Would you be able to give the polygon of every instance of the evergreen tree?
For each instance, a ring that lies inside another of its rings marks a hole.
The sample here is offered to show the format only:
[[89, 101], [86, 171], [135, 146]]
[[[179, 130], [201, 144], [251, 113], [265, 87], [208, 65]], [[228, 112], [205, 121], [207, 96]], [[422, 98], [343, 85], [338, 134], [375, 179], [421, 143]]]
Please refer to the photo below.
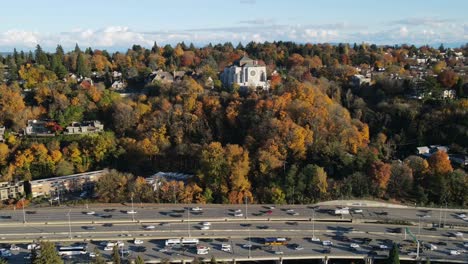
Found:
[[95, 264], [106, 264], [106, 260], [99, 254], [99, 250], [96, 248], [95, 247], [94, 253], [96, 254], [96, 258], [94, 259], [92, 263]]
[[77, 63], [77, 69], [76, 71], [78, 76], [87, 77], [91, 76], [90, 75], [90, 71], [88, 66], [85, 60], [84, 56], [81, 52], [78, 54]]
[[16, 63], [15, 63], [13, 58], [9, 58], [11, 59], [7, 59], [8, 73], [8, 77], [10, 81], [14, 80], [18, 80], [19, 77], [18, 72], [18, 68]]
[[0, 264], [8, 264], [7, 260], [6, 260], [2, 258], [0, 258]]
[[144, 261], [142, 257], [141, 256], [137, 256], [137, 258], [135, 260], [135, 264], [144, 264]]
[[56, 53], [55, 55], [59, 58], [62, 63], [63, 63], [64, 51], [61, 45], [57, 45], [56, 49]]
[[43, 51], [40, 45], [39, 44], [36, 46], [35, 55], [35, 59], [36, 63], [40, 65], [44, 65], [47, 68], [49, 68], [49, 62], [47, 54]]
[[210, 264], [216, 264], [219, 262], [217, 262], [215, 257], [213, 256], [212, 255], [210, 262]]
[[112, 260], [114, 264], [121, 264], [121, 258], [119, 253], [119, 249], [118, 246], [114, 246], [112, 256]]
[[81, 49], [79, 47], [77, 43], [76, 43], [74, 51], [76, 53], [81, 53]]
[[44, 241], [40, 243], [41, 248], [39, 256], [38, 256], [34, 259], [33, 264], [63, 264], [63, 261], [58, 254], [56, 250], [55, 246], [52, 242]]
[[389, 255], [386, 262], [388, 264], [400, 264], [399, 253], [398, 247], [396, 243], [393, 243], [392, 249], [390, 250]]
[[51, 61], [51, 68], [56, 74], [59, 79], [63, 79], [67, 74], [67, 70], [63, 64], [60, 58], [57, 54], [56, 54], [52, 56]]

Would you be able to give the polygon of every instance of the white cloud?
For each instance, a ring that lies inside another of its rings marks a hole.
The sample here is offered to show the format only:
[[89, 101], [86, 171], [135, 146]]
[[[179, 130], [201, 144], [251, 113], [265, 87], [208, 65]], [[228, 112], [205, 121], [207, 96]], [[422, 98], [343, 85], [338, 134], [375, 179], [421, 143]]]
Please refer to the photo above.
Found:
[[10, 50], [14, 47], [21, 49], [33, 49], [38, 43], [45, 49], [53, 50], [58, 43], [67, 49], [72, 49], [76, 43], [83, 47], [103, 48], [113, 50], [117, 49], [122, 50], [130, 47], [134, 44], [150, 47], [156, 41], [160, 44], [172, 44], [183, 41], [200, 45], [209, 43], [230, 42], [234, 43], [255, 41], [259, 42], [281, 40], [286, 41], [322, 43], [327, 42], [368, 42], [380, 44], [410, 43], [414, 44], [468, 42], [468, 25], [460, 23], [447, 23], [451, 26], [443, 27], [421, 26], [401, 23], [397, 26], [378, 30], [372, 30], [368, 28], [344, 23], [308, 25], [274, 24], [261, 20], [243, 21], [253, 24], [229, 27], [197, 28], [184, 30], [136, 31], [124, 26], [111, 26], [99, 29], [76, 28], [67, 32], [51, 33], [42, 33], [15, 29], [0, 33], [0, 50]]

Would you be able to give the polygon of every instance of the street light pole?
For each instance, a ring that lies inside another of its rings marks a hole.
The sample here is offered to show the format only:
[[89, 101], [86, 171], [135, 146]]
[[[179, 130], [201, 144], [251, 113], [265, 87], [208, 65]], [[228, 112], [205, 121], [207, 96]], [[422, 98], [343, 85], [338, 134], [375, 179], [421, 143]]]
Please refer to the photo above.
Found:
[[418, 239], [420, 235], [421, 223], [421, 216], [419, 216], [418, 229]]
[[189, 239], [191, 237], [190, 224], [190, 210], [188, 206], [187, 207], [187, 227]]
[[134, 208], [133, 197], [133, 193], [131, 196], [132, 213], [131, 216], [132, 214], [132, 222], [136, 221], [135, 220], [135, 216], [134, 218], [135, 213]]
[[245, 207], [245, 219], [247, 219], [248, 212], [248, 208], [247, 197], [245, 194], [245, 191], [244, 193]]
[[71, 224], [71, 209], [70, 209], [67, 215], [68, 217], [69, 233], [69, 238], [72, 239], [72, 235]]
[[22, 206], [23, 218], [23, 222], [25, 225], [26, 221], [26, 218], [24, 205], [25, 201], [24, 197], [20, 200], [22, 200]]
[[251, 257], [251, 248], [252, 246], [251, 241], [250, 226], [248, 230], [249, 232], [249, 243], [248, 247], [249, 251], [249, 260]]
[[315, 207], [313, 210], [312, 222], [313, 234], [312, 238], [315, 238]]
[[445, 203], [446, 207], [445, 205], [444, 218], [444, 224], [443, 225], [445, 229], [446, 223], [447, 209], [447, 202]]

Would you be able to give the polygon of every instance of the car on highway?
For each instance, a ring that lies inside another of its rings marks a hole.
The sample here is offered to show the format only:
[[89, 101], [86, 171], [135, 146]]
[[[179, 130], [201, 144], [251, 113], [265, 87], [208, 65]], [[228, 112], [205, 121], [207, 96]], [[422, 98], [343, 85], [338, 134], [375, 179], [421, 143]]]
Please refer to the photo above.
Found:
[[114, 247], [112, 246], [105, 246], [104, 249], [104, 251], [112, 251]]
[[195, 208], [190, 209], [195, 212], [199, 212], [203, 210], [202, 208], [198, 207], [193, 207]]
[[388, 249], [389, 247], [387, 245], [381, 244], [379, 246], [380, 249]]
[[241, 209], [237, 209], [233, 212], [236, 213], [242, 213], [242, 210]]
[[296, 226], [298, 225], [298, 222], [292, 221], [294, 222], [286, 222], [286, 224]]
[[454, 236], [459, 237], [463, 237], [463, 233], [461, 232], [454, 232], [454, 234], [453, 232]]
[[332, 242], [329, 240], [324, 240], [323, 242], [322, 240], [322, 245], [325, 246], [333, 246], [333, 242]]
[[292, 249], [297, 251], [304, 250], [304, 246], [303, 248], [300, 244], [294, 243], [292, 244], [290, 244], [289, 247], [292, 248]]
[[411, 251], [406, 254], [409, 256], [416, 257], [418, 255], [417, 252]]
[[200, 227], [200, 230], [209, 230], [210, 228], [210, 226], [206, 226], [204, 225]]
[[290, 214], [290, 215], [294, 216], [298, 216], [301, 215], [297, 212], [293, 212], [288, 214]]
[[127, 214], [137, 214], [137, 211], [133, 210], [129, 210], [128, 212], [127, 210]]
[[240, 226], [245, 227], [250, 227], [253, 225], [249, 223], [241, 223]]
[[28, 244], [27, 247], [28, 250], [37, 249], [41, 248], [40, 247], [40, 245], [36, 244], [32, 243], [34, 244]]
[[290, 214], [295, 212], [294, 209], [288, 209], [286, 212]]
[[277, 208], [274, 206], [268, 206], [267, 208], [271, 210], [273, 210]]
[[229, 244], [223, 243], [221, 246], [221, 251], [227, 252], [231, 252], [231, 245]]
[[170, 226], [170, 223], [166, 222], [162, 222], [164, 223], [160, 223], [160, 226], [166, 227]]
[[211, 226], [211, 223], [209, 222], [202, 222], [201, 224], [204, 226]]
[[312, 241], [310, 242], [320, 242], [321, 241], [319, 237], [318, 237], [313, 236], [313, 238], [312, 236], [310, 240]]
[[13, 243], [10, 247], [10, 251], [19, 251], [20, 249], [20, 247], [19, 247], [14, 244]]
[[431, 215], [427, 214], [420, 216], [423, 218], [431, 218]]
[[89, 257], [91, 258], [95, 258], [99, 255], [94, 252], [89, 252]]
[[327, 254], [331, 253], [331, 248], [329, 247], [327, 247], [323, 249], [322, 252], [323, 254]]
[[278, 249], [278, 250], [275, 251], [274, 254], [279, 255], [283, 255], [284, 253], [284, 252]]
[[89, 230], [94, 230], [97, 229], [93, 226], [82, 226], [82, 229]]
[[450, 250], [449, 253], [451, 255], [459, 255], [462, 253], [458, 250]]
[[447, 243], [442, 241], [440, 241], [435, 244], [442, 246], [447, 246]]
[[467, 219], [467, 215], [464, 213], [460, 213], [455, 215], [457, 216], [457, 217], [461, 219], [465, 220], [466, 217]]
[[350, 246], [351, 248], [356, 249], [361, 247], [356, 243], [351, 243]]
[[265, 212], [266, 214], [270, 215], [274, 212], [271, 210], [269, 210]]
[[243, 243], [242, 248], [252, 248], [252, 244], [248, 243], [249, 244], [244, 244]]
[[94, 211], [89, 211], [85, 213], [88, 215], [94, 215], [97, 213]]
[[234, 213], [234, 216], [237, 217], [243, 217], [243, 213]]
[[361, 209], [356, 208], [352, 210], [352, 212], [358, 214], [359, 212], [359, 214], [363, 213], [363, 210]]
[[465, 242], [464, 245], [465, 248], [468, 248], [468, 242]]
[[144, 229], [149, 230], [155, 229], [155, 226], [153, 225], [147, 225], [149, 226], [145, 226]]
[[113, 224], [111, 223], [105, 223], [101, 226], [106, 227], [113, 227]]
[[438, 248], [437, 246], [431, 243], [428, 243], [424, 245], [426, 249], [433, 251], [433, 250], [437, 250]]
[[137, 239], [135, 239], [134, 242], [135, 245], [140, 245], [144, 243], [143, 240]]
[[266, 229], [270, 228], [266, 225], [261, 225], [256, 227], [259, 229]]

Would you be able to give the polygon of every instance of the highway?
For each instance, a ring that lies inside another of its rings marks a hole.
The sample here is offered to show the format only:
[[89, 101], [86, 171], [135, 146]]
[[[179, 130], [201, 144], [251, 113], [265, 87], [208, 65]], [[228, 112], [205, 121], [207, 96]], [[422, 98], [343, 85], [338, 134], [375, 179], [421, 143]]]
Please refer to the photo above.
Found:
[[[420, 256], [460, 263], [468, 263], [468, 255], [465, 251], [464, 243], [468, 242], [468, 224], [456, 215], [467, 210], [432, 210], [408, 208], [360, 208], [363, 212], [342, 216], [336, 216], [330, 212], [336, 207], [328, 206], [277, 206], [273, 209], [264, 205], [203, 205], [201, 211], [192, 211], [197, 205], [166, 205], [134, 206], [135, 214], [127, 214], [133, 208], [129, 206], [100, 206], [96, 205], [76, 207], [31, 208], [23, 210], [0, 210], [0, 242], [5, 243], [16, 243], [24, 249], [13, 253], [10, 263], [22, 263], [27, 252], [25, 243], [42, 239], [69, 244], [78, 241], [87, 241], [90, 253], [95, 246], [106, 256], [98, 242], [122, 240], [126, 241], [126, 247], [132, 256], [140, 255], [147, 261], [159, 261], [166, 258], [173, 260], [191, 260], [197, 255], [194, 249], [178, 250], [164, 247], [164, 240], [170, 238], [192, 237], [204, 240], [202, 244], [210, 247], [209, 259], [212, 255], [221, 260], [276, 259], [336, 257], [334, 258], [364, 258], [374, 253], [373, 257], [384, 257], [389, 251], [372, 248], [384, 244], [390, 246], [391, 241], [403, 243], [412, 248], [408, 234], [404, 243], [406, 227], [421, 241], [428, 243], [439, 244], [437, 250], [424, 252]], [[298, 250], [285, 246], [247, 250], [241, 246], [251, 241], [255, 245], [260, 245], [264, 237], [286, 237], [291, 238], [290, 244], [300, 244], [304, 249]], [[330, 253], [323, 253], [324, 248], [320, 243], [309, 241], [313, 235], [323, 240], [331, 240], [334, 244]], [[357, 238], [372, 238], [370, 245], [361, 245], [357, 251], [352, 251], [349, 244]], [[227, 253], [219, 250], [221, 238], [232, 243], [233, 252]], [[414, 259], [407, 253], [416, 251], [412, 249], [403, 249], [401, 253], [403, 258]], [[446, 222], [446, 228], [431, 229], [433, 223], [437, 224]], [[211, 223], [209, 230], [201, 230], [203, 220]], [[132, 244], [133, 239], [145, 240], [141, 247]], [[449, 255], [450, 249], [462, 252], [457, 256]], [[378, 223], [393, 220], [395, 225]], [[236, 211], [242, 213], [242, 216], [235, 216]], [[406, 221], [396, 224], [395, 220]], [[148, 225], [155, 228], [148, 229]]]

